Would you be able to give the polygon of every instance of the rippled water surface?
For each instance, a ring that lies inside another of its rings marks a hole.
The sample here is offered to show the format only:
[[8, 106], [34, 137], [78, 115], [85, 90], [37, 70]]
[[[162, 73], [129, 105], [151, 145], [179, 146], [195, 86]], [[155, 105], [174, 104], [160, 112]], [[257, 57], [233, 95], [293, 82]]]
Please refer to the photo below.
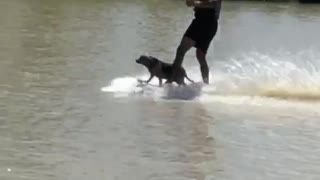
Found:
[[[211, 72], [209, 87], [196, 83], [183, 88], [174, 86], [161, 88], [154, 86], [139, 87], [135, 78], [148, 78], [147, 69], [135, 63], [135, 59], [142, 54], [153, 55], [167, 62], [172, 62], [178, 44], [193, 15], [192, 9], [186, 7], [183, 1], [163, 0], [144, 1], [134, 0], [113, 1], [59, 0], [55, 1], [43, 0], [5, 0], [0, 3], [0, 180], [59, 180], [63, 179], [150, 180], [208, 180], [219, 179], [234, 180], [269, 179], [312, 180], [320, 178], [320, 110], [320, 52], [320, 6], [308, 5], [272, 3], [224, 2], [217, 35], [210, 47], [208, 57]], [[201, 79], [194, 49], [186, 55], [184, 65], [190, 77], [199, 83]], [[150, 84], [158, 85], [155, 78]]]

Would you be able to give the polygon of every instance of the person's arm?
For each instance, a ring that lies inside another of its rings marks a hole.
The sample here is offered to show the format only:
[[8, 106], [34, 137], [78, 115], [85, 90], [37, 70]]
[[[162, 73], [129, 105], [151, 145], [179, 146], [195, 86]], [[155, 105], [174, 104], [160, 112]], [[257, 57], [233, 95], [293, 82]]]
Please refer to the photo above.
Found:
[[218, 4], [220, 0], [207, 0], [205, 1], [201, 0], [203, 1], [199, 0], [186, 0], [187, 7], [188, 5], [189, 7], [192, 6], [198, 8], [215, 8]]

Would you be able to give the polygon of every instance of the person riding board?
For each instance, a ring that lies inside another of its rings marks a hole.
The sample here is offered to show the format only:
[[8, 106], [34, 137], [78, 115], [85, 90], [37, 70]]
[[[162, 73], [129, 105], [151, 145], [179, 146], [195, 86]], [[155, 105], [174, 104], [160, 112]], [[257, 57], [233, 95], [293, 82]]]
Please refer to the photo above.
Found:
[[212, 40], [216, 34], [218, 27], [218, 20], [220, 16], [220, 12], [222, 0], [186, 0], [186, 6], [194, 8], [194, 18], [188, 28], [185, 32], [179, 46], [176, 51], [176, 55], [173, 64], [173, 72], [172, 76], [176, 75], [178, 67], [181, 66], [185, 55], [190, 49], [192, 47], [196, 47], [196, 56], [198, 61], [200, 65], [200, 69], [204, 83], [209, 84], [209, 68], [206, 59], [206, 54]]

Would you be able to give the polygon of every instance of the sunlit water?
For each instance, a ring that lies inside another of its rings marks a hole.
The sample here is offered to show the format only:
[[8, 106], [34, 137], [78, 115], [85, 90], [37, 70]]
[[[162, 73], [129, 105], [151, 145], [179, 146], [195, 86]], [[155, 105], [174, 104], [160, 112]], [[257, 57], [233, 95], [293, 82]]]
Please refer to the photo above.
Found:
[[135, 59], [142, 54], [152, 55], [167, 62], [172, 62], [178, 44], [193, 15], [192, 10], [187, 8], [182, 1], [98, 1], [65, 1], [31, 0], [0, 1], [0, 179], [9, 180], [61, 179], [154, 180], [198, 180], [229, 179], [239, 180], [266, 179], [320, 179], [320, 128], [319, 124], [320, 90], [320, 35], [320, 7], [315, 5], [304, 6], [297, 4], [234, 2], [224, 2], [218, 33], [209, 49], [208, 60], [210, 67], [210, 85], [203, 87], [194, 49], [187, 54], [184, 63], [188, 75], [197, 82], [184, 87], [168, 86], [159, 89], [156, 78], [147, 86], [140, 86], [136, 78], [147, 79], [149, 75], [145, 68], [135, 63]]

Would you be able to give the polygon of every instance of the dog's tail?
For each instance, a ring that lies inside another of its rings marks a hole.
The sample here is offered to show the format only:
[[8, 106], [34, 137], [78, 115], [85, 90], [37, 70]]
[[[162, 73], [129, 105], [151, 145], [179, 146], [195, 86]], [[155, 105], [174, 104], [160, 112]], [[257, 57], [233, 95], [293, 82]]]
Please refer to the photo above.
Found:
[[186, 72], [185, 76], [190, 82], [194, 83], [194, 81], [190, 79], [187, 75], [187, 74]]

